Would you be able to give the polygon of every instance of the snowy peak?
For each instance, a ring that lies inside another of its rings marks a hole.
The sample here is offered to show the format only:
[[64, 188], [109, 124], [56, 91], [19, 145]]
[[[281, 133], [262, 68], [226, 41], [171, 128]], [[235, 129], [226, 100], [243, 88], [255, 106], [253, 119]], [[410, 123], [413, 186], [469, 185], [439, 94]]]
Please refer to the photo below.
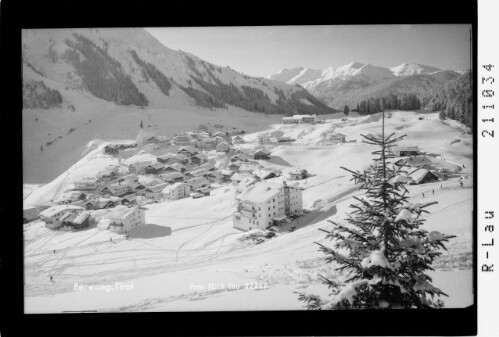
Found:
[[415, 75], [430, 74], [436, 72], [441, 71], [441, 69], [429, 66], [427, 66], [415, 63], [403, 63], [403, 64], [390, 68], [390, 71], [396, 76], [410, 76]]
[[268, 79], [282, 82], [287, 83], [292, 79], [300, 74], [304, 69], [303, 67], [295, 67], [297, 68], [286, 69], [282, 69], [275, 74], [272, 74], [267, 77]]
[[322, 71], [317, 69], [305, 68], [297, 75], [291, 79], [286, 82], [286, 83], [291, 84], [300, 84], [300, 85], [306, 82], [311, 81], [318, 79], [321, 75]]
[[393, 74], [386, 68], [375, 66], [370, 64], [366, 64], [354, 61], [348, 64], [334, 68], [330, 67], [324, 70], [321, 77], [321, 81], [337, 79], [344, 80], [348, 80], [353, 78], [357, 78], [362, 79], [369, 82], [374, 82], [393, 77]]

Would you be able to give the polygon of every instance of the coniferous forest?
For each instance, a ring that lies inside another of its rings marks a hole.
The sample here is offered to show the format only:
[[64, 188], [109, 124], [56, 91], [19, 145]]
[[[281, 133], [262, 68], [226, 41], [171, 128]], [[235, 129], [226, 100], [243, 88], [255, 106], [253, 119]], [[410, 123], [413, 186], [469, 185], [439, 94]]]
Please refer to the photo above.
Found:
[[77, 73], [82, 79], [86, 87], [94, 96], [123, 105], [131, 105], [146, 106], [148, 101], [144, 94], [140, 92], [131, 79], [123, 70], [120, 63], [111, 57], [104, 48], [99, 47], [92, 41], [80, 34], [74, 34], [76, 42], [66, 39], [65, 44], [71, 48], [66, 51], [64, 57], [68, 61], [75, 67]]
[[59, 91], [52, 89], [48, 88], [43, 81], [37, 81], [33, 82], [23, 82], [23, 108], [35, 108], [48, 109], [58, 107], [62, 104], [63, 100], [61, 95]]
[[130, 53], [137, 64], [141, 67], [143, 75], [147, 80], [152, 79], [164, 95], [169, 96], [169, 92], [171, 89], [172, 85], [166, 76], [161, 72], [153, 65], [140, 59], [136, 52], [134, 50], [130, 50]]
[[367, 115], [377, 113], [387, 109], [417, 110], [440, 111], [439, 115], [441, 119], [451, 119], [456, 120], [464, 124], [471, 129], [473, 120], [473, 91], [471, 85], [471, 73], [467, 72], [459, 77], [444, 84], [436, 90], [423, 94], [411, 94], [407, 93], [397, 95], [393, 94], [383, 97], [370, 98], [359, 102], [356, 107], [357, 112], [361, 115]]

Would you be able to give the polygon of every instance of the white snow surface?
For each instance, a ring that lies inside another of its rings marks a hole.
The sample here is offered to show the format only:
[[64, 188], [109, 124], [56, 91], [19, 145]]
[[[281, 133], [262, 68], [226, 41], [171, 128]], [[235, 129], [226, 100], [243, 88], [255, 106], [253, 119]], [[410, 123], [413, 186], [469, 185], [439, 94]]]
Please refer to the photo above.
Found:
[[[369, 165], [374, 147], [360, 142], [360, 134], [377, 133], [380, 127], [379, 115], [349, 118], [346, 122], [336, 118], [317, 125], [271, 125], [264, 133], [278, 132], [298, 140], [290, 145], [269, 147], [271, 160], [259, 161], [262, 166], [286, 171], [294, 167], [304, 168], [314, 176], [297, 182], [303, 189], [303, 206], [310, 211], [293, 232], [284, 231], [260, 244], [255, 244], [250, 240], [237, 240], [246, 234], [232, 227], [232, 213], [236, 210], [235, 187], [229, 184], [214, 190], [210, 196], [197, 199], [190, 198], [147, 205], [145, 225], [129, 232], [130, 240], [107, 230], [107, 220], [102, 220], [95, 226], [76, 232], [54, 231], [45, 227], [43, 222], [35, 221], [24, 226], [25, 252], [25, 308], [28, 313], [57, 312], [72, 310], [124, 311], [265, 310], [304, 310], [304, 303], [298, 301], [295, 291], [304, 291], [328, 298], [329, 289], [320, 283], [318, 273], [340, 282], [344, 277], [334, 270], [337, 266], [324, 263], [324, 256], [313, 242], [331, 245], [319, 228], [332, 229], [328, 220], [343, 223], [350, 204], [357, 203], [352, 197], [364, 195], [340, 166], [359, 171]], [[465, 133], [459, 124], [439, 121], [437, 113], [394, 111], [386, 122], [388, 132], [407, 133], [407, 140], [426, 152], [439, 155], [438, 162], [466, 165], [447, 181], [407, 186], [413, 204], [437, 201], [437, 205], [428, 206], [423, 229], [457, 236], [447, 243], [448, 249], [436, 263], [437, 269], [432, 275], [434, 285], [450, 295], [442, 300], [450, 307], [463, 307], [472, 304], [472, 207], [473, 203], [472, 176], [472, 136]], [[28, 186], [34, 190], [24, 200], [25, 208], [45, 204], [72, 186], [71, 181], [96, 174], [119, 161], [103, 153], [101, 144], [53, 181], [40, 187]], [[340, 131], [346, 135], [349, 142], [325, 146], [320, 143], [328, 133]], [[256, 147], [259, 132], [245, 135], [246, 143], [240, 147]], [[79, 286], [101, 286], [101, 288], [80, 290]], [[461, 188], [458, 176], [468, 176]], [[268, 181], [282, 184], [283, 176]], [[106, 211], [98, 211], [99, 219], [105, 217]], [[116, 287], [117, 281], [131, 289]], [[461, 139], [456, 144], [448, 139]], [[422, 121], [417, 118], [422, 115], [426, 118]]]

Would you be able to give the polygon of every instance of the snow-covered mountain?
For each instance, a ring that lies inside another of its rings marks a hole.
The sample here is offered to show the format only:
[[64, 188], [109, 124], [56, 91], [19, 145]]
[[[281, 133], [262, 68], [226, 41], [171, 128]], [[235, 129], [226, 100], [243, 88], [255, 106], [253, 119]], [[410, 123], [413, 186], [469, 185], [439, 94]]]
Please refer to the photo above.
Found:
[[282, 69], [276, 73], [270, 75], [266, 77], [269, 79], [274, 80], [286, 83], [301, 73], [304, 69], [303, 67], [295, 67], [297, 68], [286, 69]]
[[393, 67], [390, 68], [390, 71], [396, 76], [408, 76], [413, 75], [430, 74], [442, 70], [437, 68], [429, 66], [422, 65], [415, 63], [403, 63], [403, 64]]
[[[335, 79], [347, 80], [354, 79], [361, 79], [366, 81], [375, 82], [389, 78], [393, 78], [393, 74], [387, 69], [382, 67], [376, 66], [370, 64], [366, 64], [354, 61], [354, 62], [336, 68], [330, 67], [324, 70], [321, 76], [320, 81], [325, 81]], [[308, 86], [313, 86], [309, 84]]]
[[[229, 68], [209, 63], [187, 52], [173, 50], [163, 45], [144, 29], [63, 29], [23, 30], [22, 37], [23, 69], [23, 115], [25, 175], [29, 182], [38, 183], [54, 178], [58, 174], [51, 165], [68, 165], [78, 159], [86, 144], [94, 138], [104, 139], [135, 136], [140, 119], [153, 115], [161, 133], [190, 129], [209, 118], [228, 119], [231, 127], [253, 129], [276, 114], [304, 113], [323, 114], [336, 112], [301, 87], [269, 79], [251, 77]], [[33, 177], [34, 171], [48, 174], [39, 180]], [[61, 159], [66, 155], [73, 156], [70, 161]], [[50, 165], [40, 169], [40, 163]], [[242, 123], [247, 119], [253, 123]]]
[[[355, 61], [338, 67], [328, 67], [316, 78], [305, 81], [298, 75], [294, 77], [289, 76], [285, 78], [287, 84], [299, 84], [317, 97], [326, 102], [329, 106], [340, 109], [345, 105], [354, 105], [362, 99], [373, 97], [380, 97], [392, 93], [422, 93], [435, 88], [459, 76], [459, 73], [451, 70], [442, 70], [434, 67], [411, 63], [404, 63], [396, 67], [388, 68]], [[293, 68], [297, 73], [298, 68]], [[274, 78], [272, 74], [269, 78]]]
[[290, 84], [299, 84], [301, 85], [307, 82], [315, 80], [321, 77], [323, 71], [316, 69], [299, 67], [297, 68], [287, 69], [283, 69], [277, 73], [269, 76], [267, 78], [283, 82]]

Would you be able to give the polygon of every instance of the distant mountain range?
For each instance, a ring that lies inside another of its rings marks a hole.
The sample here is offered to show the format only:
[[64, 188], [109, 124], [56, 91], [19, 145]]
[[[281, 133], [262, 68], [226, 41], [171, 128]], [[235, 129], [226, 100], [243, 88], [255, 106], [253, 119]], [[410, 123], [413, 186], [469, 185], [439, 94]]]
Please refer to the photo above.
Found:
[[354, 61], [348, 64], [334, 68], [330, 67], [323, 70], [299, 67], [290, 69], [284, 69], [267, 77], [271, 79], [276, 80], [289, 84], [298, 84], [323, 101], [333, 108], [342, 109], [344, 105], [353, 106], [360, 101], [372, 97], [382, 97], [391, 94], [411, 93], [418, 94], [426, 93], [459, 76], [463, 73], [451, 70], [442, 70], [434, 67], [412, 63], [406, 63], [390, 68], [386, 68]]

